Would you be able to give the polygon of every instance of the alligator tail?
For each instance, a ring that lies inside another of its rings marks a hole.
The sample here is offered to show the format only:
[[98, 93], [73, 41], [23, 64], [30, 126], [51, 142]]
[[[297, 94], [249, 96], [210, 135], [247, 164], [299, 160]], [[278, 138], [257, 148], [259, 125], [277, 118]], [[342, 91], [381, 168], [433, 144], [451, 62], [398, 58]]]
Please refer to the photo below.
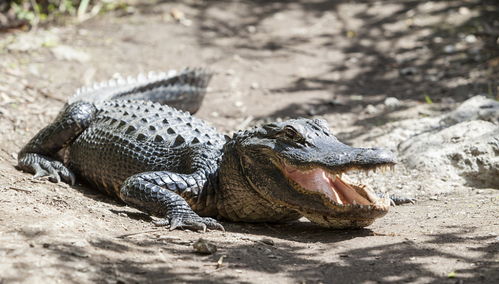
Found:
[[195, 113], [199, 108], [204, 98], [208, 84], [213, 74], [212, 72], [202, 68], [195, 68], [191, 69], [187, 68], [179, 72], [172, 70], [165, 72], [158, 73], [150, 72], [147, 75], [141, 74], [136, 77], [129, 77], [125, 79], [119, 75], [114, 79], [78, 89], [74, 95], [68, 101], [70, 104], [77, 101], [84, 101], [94, 103], [109, 100], [119, 99], [134, 100], [147, 100], [168, 105], [181, 110]]

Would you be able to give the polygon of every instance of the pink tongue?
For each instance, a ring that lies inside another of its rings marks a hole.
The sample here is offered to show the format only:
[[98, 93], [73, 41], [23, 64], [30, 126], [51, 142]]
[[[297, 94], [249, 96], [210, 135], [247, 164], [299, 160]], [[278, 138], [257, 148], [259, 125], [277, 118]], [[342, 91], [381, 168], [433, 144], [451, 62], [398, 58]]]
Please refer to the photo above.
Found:
[[355, 201], [358, 204], [363, 205], [367, 205], [371, 204], [369, 201], [355, 191], [352, 187], [348, 185], [339, 178], [335, 179], [337, 180], [331, 182], [335, 189], [340, 191], [348, 201], [349, 202]]
[[343, 204], [339, 196], [336, 191], [332, 189], [330, 183], [330, 179], [326, 175], [325, 171], [319, 169], [315, 169], [310, 171], [304, 172], [288, 167], [286, 167], [288, 177], [292, 179], [303, 187], [309, 190], [318, 192], [323, 193], [335, 202], [339, 204]]

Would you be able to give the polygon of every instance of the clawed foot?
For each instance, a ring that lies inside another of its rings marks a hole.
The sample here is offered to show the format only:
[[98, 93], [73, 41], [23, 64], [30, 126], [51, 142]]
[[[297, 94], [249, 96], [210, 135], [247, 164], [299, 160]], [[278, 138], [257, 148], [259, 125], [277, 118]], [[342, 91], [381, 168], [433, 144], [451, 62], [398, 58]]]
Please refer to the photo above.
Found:
[[393, 206], [410, 203], [415, 205], [416, 199], [404, 196], [392, 195], [388, 195], [384, 193], [377, 193], [378, 196], [382, 198], [388, 197], [390, 200], [390, 205]]
[[206, 232], [207, 229], [225, 231], [224, 227], [219, 223], [215, 219], [207, 217], [201, 217], [195, 214], [184, 214], [180, 215], [176, 215], [155, 221], [152, 222], [158, 226], [169, 226], [169, 230], [182, 229], [188, 229], [196, 231], [201, 231]]
[[74, 185], [75, 181], [75, 177], [73, 173], [65, 166], [60, 162], [44, 156], [38, 154], [32, 153], [28, 153], [19, 159], [18, 164], [15, 168], [34, 174], [33, 178], [38, 178], [48, 176], [48, 179], [52, 182], [58, 183], [62, 180], [70, 185]]
[[413, 204], [415, 204], [416, 199], [408, 197], [402, 196], [391, 195], [389, 196], [391, 205], [393, 206], [410, 203]]

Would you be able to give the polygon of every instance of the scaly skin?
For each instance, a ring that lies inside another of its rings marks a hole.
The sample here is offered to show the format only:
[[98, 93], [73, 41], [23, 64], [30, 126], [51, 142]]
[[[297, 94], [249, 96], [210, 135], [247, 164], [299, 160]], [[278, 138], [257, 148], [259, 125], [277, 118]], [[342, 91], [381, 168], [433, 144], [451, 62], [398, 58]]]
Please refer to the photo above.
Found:
[[[211, 73], [201, 69], [194, 69], [175, 74], [162, 74], [125, 82], [112, 82], [98, 85], [93, 88], [79, 90], [52, 123], [40, 131], [19, 153], [17, 168], [41, 176], [49, 176], [50, 181], [74, 183], [75, 176], [145, 212], [163, 218], [158, 224], [169, 225], [171, 229], [188, 228], [196, 230], [224, 229], [214, 218], [250, 222], [286, 221], [305, 216], [319, 225], [337, 228], [364, 227], [388, 212], [389, 199], [378, 198], [367, 189], [351, 187], [345, 189], [333, 175], [355, 168], [367, 170], [393, 164], [396, 160], [391, 152], [379, 149], [352, 148], [339, 142], [331, 133], [323, 120], [300, 119], [266, 125], [235, 133], [231, 139], [225, 137], [205, 122], [185, 112], [162, 104], [171, 102], [178, 108], [194, 112], [201, 104]], [[324, 188], [324, 186], [333, 188], [330, 193], [327, 188], [319, 192], [313, 187]], [[181, 98], [188, 96], [185, 105]], [[309, 174], [313, 181], [310, 189]]]

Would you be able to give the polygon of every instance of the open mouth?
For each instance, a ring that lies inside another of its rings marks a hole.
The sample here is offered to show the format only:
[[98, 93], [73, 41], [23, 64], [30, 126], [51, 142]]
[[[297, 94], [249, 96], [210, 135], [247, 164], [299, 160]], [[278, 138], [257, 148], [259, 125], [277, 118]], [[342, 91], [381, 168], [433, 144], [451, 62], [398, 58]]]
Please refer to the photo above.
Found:
[[[380, 199], [371, 191], [366, 189], [364, 185], [356, 185], [350, 184], [341, 179], [341, 173], [327, 171], [327, 170], [317, 167], [310, 169], [303, 169], [284, 163], [283, 172], [289, 179], [303, 189], [312, 192], [316, 192], [321, 194], [326, 197], [335, 204], [345, 206], [357, 205], [362, 207], [379, 205], [384, 206], [383, 202], [378, 205]], [[388, 164], [386, 165], [381, 165], [375, 168], [382, 168], [382, 169], [393, 166]]]

